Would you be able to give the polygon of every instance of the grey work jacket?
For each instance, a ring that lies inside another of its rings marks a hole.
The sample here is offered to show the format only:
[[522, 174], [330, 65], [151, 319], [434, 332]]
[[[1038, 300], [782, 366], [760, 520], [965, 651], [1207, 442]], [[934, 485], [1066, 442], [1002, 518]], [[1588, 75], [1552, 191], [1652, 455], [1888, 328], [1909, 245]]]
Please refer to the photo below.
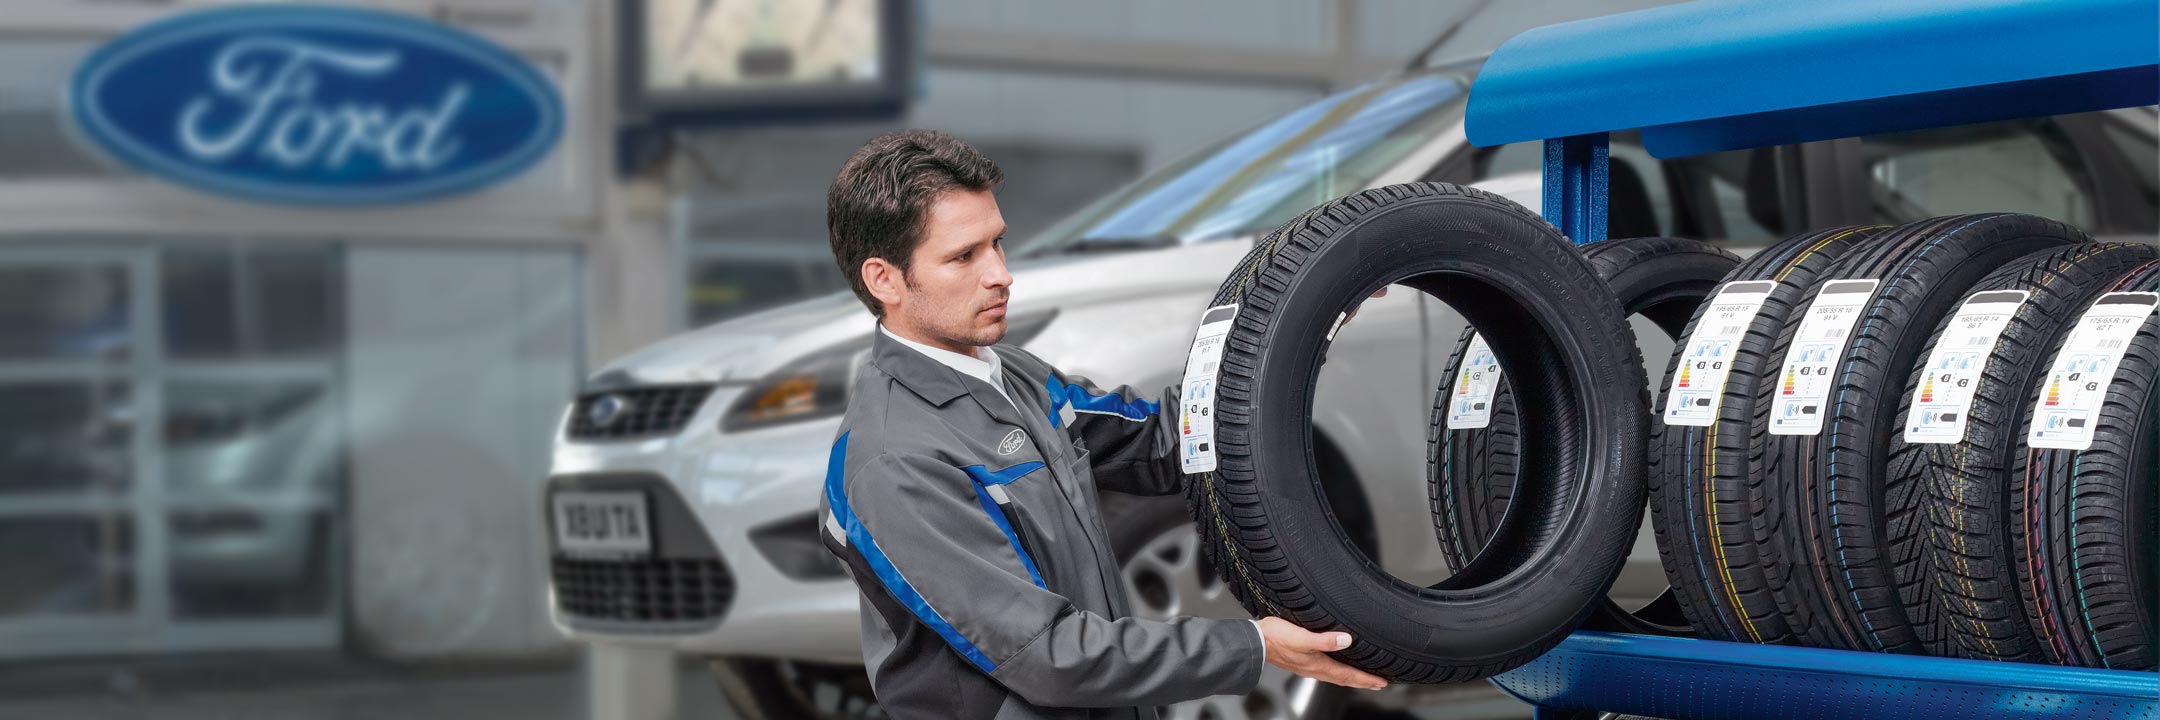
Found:
[[831, 451], [823, 502], [824, 544], [847, 564], [861, 593], [864, 658], [879, 705], [893, 718], [1153, 718], [1152, 706], [1218, 694], [1244, 694], [1257, 684], [1262, 662], [1262, 642], [1250, 621], [1186, 617], [1162, 621], [1133, 618], [1097, 503], [1098, 469], [1101, 489], [1144, 495], [1168, 495], [1182, 488], [1177, 456], [1176, 389], [1143, 396], [1124, 386], [1107, 393], [1016, 348], [999, 347], [1005, 396], [878, 331], [869, 362], [858, 373], [841, 431]]

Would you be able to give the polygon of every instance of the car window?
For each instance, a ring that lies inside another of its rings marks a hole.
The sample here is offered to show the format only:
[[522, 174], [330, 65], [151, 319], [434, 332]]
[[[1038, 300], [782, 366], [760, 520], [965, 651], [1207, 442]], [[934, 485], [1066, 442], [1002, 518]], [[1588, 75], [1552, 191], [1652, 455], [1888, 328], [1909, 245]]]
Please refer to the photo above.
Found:
[[[1747, 182], [1775, 183], [1775, 173], [1750, 173], [1752, 152], [1740, 151], [1660, 161], [1644, 151], [1635, 132], [1614, 133], [1609, 146], [1608, 237], [1670, 236], [1751, 242], [1775, 237], [1775, 218], [1759, 219], [1749, 213]], [[1457, 182], [1474, 182], [1521, 173], [1541, 173], [1543, 146], [1541, 142], [1524, 142], [1483, 149], [1473, 156], [1467, 173], [1443, 173], [1434, 179]], [[1676, 203], [1675, 192], [1694, 197], [1695, 217]], [[1778, 199], [1775, 187], [1758, 190], [1759, 198]]]
[[1274, 228], [1304, 210], [1360, 189], [1460, 118], [1466, 81], [1456, 75], [1426, 74], [1372, 84], [1321, 100], [1176, 162], [1095, 203], [1012, 249], [1017, 256], [1041, 255], [1096, 243], [1106, 247], [1197, 242], [1256, 234]]
[[[2160, 217], [2160, 144], [2156, 144], [2153, 113], [2126, 112], [2105, 119], [2099, 124], [2110, 146], [2105, 150], [2125, 159], [2130, 172], [2129, 187], [2123, 188], [2120, 201], [2134, 203], [2135, 207], [2127, 209], [2126, 215], [2149, 223], [2153, 218]], [[2155, 228], [2149, 225], [2139, 229], [2147, 233], [2153, 232]], [[2139, 118], [2145, 126], [2140, 128], [2130, 118]]]
[[1670, 160], [1678, 181], [1692, 199], [1703, 227], [1682, 229], [1680, 236], [1722, 240], [1745, 245], [1760, 245], [1786, 236], [1773, 147], [1703, 154]]
[[1863, 137], [1861, 143], [1875, 222], [1898, 223], [1945, 215], [1980, 212], [2025, 212], [2089, 228], [2095, 218], [2088, 180], [2055, 121], [2043, 118]]

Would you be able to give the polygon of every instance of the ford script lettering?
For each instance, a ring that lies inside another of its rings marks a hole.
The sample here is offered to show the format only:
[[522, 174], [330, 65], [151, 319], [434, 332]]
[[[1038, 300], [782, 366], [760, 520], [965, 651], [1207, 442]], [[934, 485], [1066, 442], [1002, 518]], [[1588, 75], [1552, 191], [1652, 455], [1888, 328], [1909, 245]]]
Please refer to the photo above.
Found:
[[527, 62], [486, 40], [417, 18], [364, 9], [257, 5], [189, 13], [130, 32], [99, 49], [83, 62], [70, 86], [71, 106], [86, 136], [126, 163], [182, 184], [251, 199], [314, 204], [368, 204], [426, 200], [469, 191], [515, 176], [546, 155], [561, 136], [564, 110], [554, 85]]

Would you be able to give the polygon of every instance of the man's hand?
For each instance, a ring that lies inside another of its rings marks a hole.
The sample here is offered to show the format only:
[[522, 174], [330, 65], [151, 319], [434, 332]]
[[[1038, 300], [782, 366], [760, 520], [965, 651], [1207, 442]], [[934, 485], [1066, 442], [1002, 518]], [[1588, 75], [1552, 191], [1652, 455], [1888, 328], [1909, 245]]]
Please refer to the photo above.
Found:
[[[1340, 314], [1337, 324], [1330, 330], [1328, 337], [1331, 341], [1340, 329], [1348, 324], [1362, 306], [1362, 301], [1359, 306]], [[1378, 299], [1386, 296], [1388, 292], [1388, 286], [1383, 286], [1372, 294], [1369, 299]]]
[[1267, 662], [1301, 676], [1348, 687], [1376, 690], [1385, 688], [1388, 683], [1383, 679], [1336, 661], [1326, 653], [1348, 648], [1352, 642], [1351, 635], [1341, 632], [1313, 633], [1280, 618], [1266, 617], [1258, 621], [1264, 639]]

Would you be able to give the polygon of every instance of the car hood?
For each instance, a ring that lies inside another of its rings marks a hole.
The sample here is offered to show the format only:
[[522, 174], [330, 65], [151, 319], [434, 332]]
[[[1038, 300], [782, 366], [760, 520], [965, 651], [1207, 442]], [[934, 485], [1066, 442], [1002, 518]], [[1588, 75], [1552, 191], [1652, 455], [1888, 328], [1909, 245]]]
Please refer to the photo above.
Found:
[[[861, 339], [874, 329], [874, 319], [851, 292], [840, 292], [770, 309], [674, 335], [609, 362], [588, 381], [588, 389], [670, 383], [751, 381], [791, 361], [832, 346]], [[1014, 277], [1010, 305], [1012, 318], [1095, 303], [1131, 300], [1151, 296], [1210, 292], [1251, 246], [1250, 237], [1153, 250], [1120, 252], [1095, 256], [1064, 256], [1015, 262], [1009, 267]]]

